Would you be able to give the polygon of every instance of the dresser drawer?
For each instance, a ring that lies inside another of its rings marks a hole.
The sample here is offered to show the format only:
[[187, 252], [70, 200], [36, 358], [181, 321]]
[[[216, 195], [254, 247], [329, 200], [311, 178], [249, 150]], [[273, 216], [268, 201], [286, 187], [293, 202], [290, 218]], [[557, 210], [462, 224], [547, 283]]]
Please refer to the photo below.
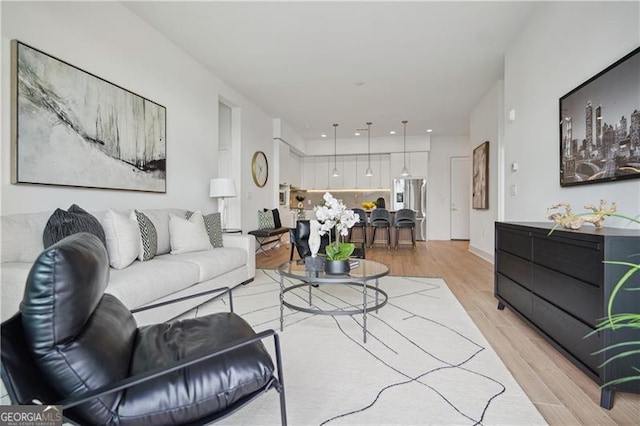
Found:
[[602, 339], [600, 334], [585, 338], [593, 329], [537, 296], [533, 294], [533, 320], [535, 324], [558, 344], [575, 357], [594, 374], [599, 377], [601, 372], [598, 367], [602, 362], [602, 354], [591, 355], [602, 347]]
[[531, 263], [523, 258], [498, 250], [496, 254], [495, 264], [497, 272], [520, 284], [528, 289], [532, 289], [532, 276]]
[[529, 260], [531, 260], [531, 237], [529, 232], [515, 229], [510, 229], [496, 224], [496, 249], [513, 254], [522, 258]]
[[532, 293], [528, 290], [506, 277], [496, 273], [496, 286], [495, 293], [499, 296], [515, 309], [527, 318], [531, 318], [532, 310]]
[[597, 242], [574, 240], [566, 238], [548, 237], [540, 235], [535, 235], [532, 239], [532, 258], [534, 263], [538, 264], [574, 277], [592, 284], [599, 285], [603, 280], [603, 254], [601, 244]]
[[538, 265], [533, 265], [533, 281], [534, 283], [533, 292], [543, 298], [581, 320], [591, 327], [595, 327], [597, 323], [604, 315], [604, 298], [602, 288], [593, 285], [554, 271]]

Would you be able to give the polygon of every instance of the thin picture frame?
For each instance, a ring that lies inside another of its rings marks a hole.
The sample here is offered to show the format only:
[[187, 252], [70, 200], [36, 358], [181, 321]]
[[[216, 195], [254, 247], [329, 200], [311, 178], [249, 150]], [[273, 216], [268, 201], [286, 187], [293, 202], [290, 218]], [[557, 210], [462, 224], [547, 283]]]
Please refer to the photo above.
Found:
[[473, 183], [472, 206], [473, 209], [489, 209], [489, 141], [485, 141], [473, 150]]
[[32, 184], [166, 193], [166, 108], [131, 91], [17, 40], [11, 40], [11, 184]]
[[559, 181], [561, 187], [610, 182], [631, 179], [640, 178], [640, 47], [639, 47], [566, 94], [559, 99]]

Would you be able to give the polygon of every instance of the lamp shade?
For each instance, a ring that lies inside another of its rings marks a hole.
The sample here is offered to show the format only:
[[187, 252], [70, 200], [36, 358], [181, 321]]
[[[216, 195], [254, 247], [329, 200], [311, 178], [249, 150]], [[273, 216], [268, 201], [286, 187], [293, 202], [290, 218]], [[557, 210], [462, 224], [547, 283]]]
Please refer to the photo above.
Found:
[[210, 198], [225, 198], [236, 197], [236, 192], [234, 180], [230, 178], [213, 178], [210, 182]]

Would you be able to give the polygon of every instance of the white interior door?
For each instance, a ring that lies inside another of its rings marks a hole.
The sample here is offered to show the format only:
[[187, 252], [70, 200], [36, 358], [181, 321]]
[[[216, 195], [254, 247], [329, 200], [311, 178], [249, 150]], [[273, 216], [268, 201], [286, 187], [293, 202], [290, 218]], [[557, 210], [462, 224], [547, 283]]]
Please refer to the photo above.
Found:
[[470, 237], [470, 220], [471, 178], [471, 161], [470, 157], [452, 157], [450, 171], [450, 198], [451, 202], [450, 211], [450, 238], [453, 240], [468, 240]]

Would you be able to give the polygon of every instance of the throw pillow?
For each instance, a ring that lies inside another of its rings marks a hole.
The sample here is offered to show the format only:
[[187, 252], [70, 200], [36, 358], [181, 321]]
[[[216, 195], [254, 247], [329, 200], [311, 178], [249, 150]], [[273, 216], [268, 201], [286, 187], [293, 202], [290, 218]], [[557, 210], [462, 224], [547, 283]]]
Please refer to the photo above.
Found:
[[98, 237], [106, 247], [105, 233], [99, 221], [94, 216], [75, 204], [73, 204], [67, 211], [57, 208], [49, 219], [43, 231], [43, 244], [45, 249], [56, 243], [66, 237], [81, 232], [88, 232]]
[[[223, 247], [223, 243], [221, 223], [221, 215], [218, 211], [217, 213], [213, 213], [203, 216], [204, 221], [207, 232], [211, 245], [215, 248]], [[194, 212], [190, 211], [185, 212], [186, 219], [190, 219]]]
[[178, 254], [212, 249], [201, 212], [197, 211], [192, 214], [189, 220], [172, 214], [169, 217], [170, 240], [171, 246], [171, 254]]
[[258, 228], [261, 229], [274, 228], [275, 226], [274, 222], [273, 213], [269, 210], [267, 211], [258, 211]]
[[154, 225], [150, 218], [140, 211], [134, 209], [129, 218], [136, 221], [139, 227], [140, 235], [140, 245], [138, 259], [141, 261], [147, 261], [152, 259], [157, 254], [158, 240], [158, 236]]
[[140, 248], [140, 232], [137, 220], [134, 220], [125, 214], [119, 213], [109, 208], [103, 217], [103, 226], [106, 238], [110, 264], [114, 269], [123, 269], [135, 261], [139, 254]]
[[279, 228], [282, 227], [281, 219], [280, 218], [279, 211], [277, 208], [271, 210], [273, 217], [274, 222], [274, 226], [275, 228]]
[[170, 251], [169, 224], [169, 213], [173, 212], [175, 214], [179, 215], [183, 212], [178, 209], [145, 209], [140, 211], [145, 214], [150, 219], [154, 226], [157, 234], [157, 251], [156, 256], [163, 254], [168, 254]]

